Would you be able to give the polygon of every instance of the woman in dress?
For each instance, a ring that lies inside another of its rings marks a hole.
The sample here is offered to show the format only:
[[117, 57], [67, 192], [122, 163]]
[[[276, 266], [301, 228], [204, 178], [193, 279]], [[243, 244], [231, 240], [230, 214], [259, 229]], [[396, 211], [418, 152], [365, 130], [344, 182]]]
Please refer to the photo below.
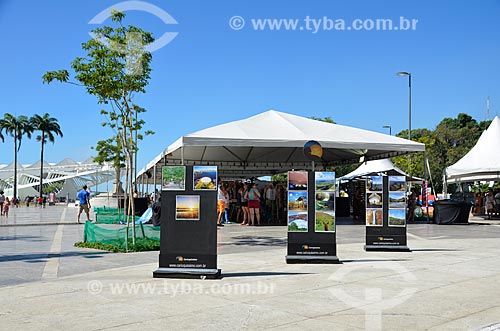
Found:
[[493, 190], [491, 189], [489, 189], [485, 198], [485, 204], [486, 210], [488, 217], [489, 220], [491, 220], [494, 212], [495, 210], [496, 202], [493, 194]]

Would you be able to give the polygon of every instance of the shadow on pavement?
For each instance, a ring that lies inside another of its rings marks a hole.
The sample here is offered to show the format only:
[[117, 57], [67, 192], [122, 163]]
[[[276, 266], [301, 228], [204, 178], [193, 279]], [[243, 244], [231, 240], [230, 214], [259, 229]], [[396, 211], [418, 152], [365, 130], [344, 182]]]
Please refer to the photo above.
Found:
[[32, 261], [33, 262], [41, 262], [42, 259], [58, 258], [65, 257], [79, 256], [89, 258], [95, 258], [104, 257], [102, 256], [110, 253], [108, 252], [89, 253], [85, 252], [64, 252], [66, 253], [48, 254], [39, 253], [31, 254], [5, 255], [0, 256], [0, 262], [23, 261], [28, 262]]
[[244, 245], [245, 246], [287, 246], [287, 238], [282, 238], [284, 239], [270, 237], [248, 236], [238, 236], [230, 239], [233, 242], [227, 243], [221, 243], [217, 245], [222, 246], [229, 246], [233, 245], [240, 246]]
[[27, 236], [19, 235], [15, 235], [13, 236], [0, 236], [0, 241], [19, 240], [26, 241], [39, 242], [43, 241], [47, 241], [47, 239], [39, 239], [43, 237], [39, 236]]
[[222, 273], [222, 278], [229, 277], [246, 277], [267, 276], [280, 276], [299, 275], [307, 275], [312, 273], [303, 273], [283, 272], [239, 272], [237, 273]]
[[401, 262], [410, 261], [410, 259], [364, 259], [350, 260], [346, 260], [342, 259], [341, 261], [344, 263], [362, 263], [381, 262]]
[[426, 252], [430, 252], [437, 251], [435, 252], [456, 251], [461, 251], [463, 250], [454, 249], [436, 248], [424, 248], [420, 249], [412, 249], [412, 251]]

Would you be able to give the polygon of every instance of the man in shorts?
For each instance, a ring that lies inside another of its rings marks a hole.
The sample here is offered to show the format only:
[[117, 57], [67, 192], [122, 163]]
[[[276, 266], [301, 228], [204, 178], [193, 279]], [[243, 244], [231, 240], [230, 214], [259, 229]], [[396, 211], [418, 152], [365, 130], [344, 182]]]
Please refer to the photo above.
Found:
[[78, 211], [77, 220], [79, 224], [80, 222], [80, 216], [83, 210], [84, 211], [85, 211], [87, 217], [87, 221], [91, 221], [90, 218], [89, 214], [90, 202], [90, 195], [87, 190], [87, 186], [85, 184], [77, 194], [77, 198], [79, 199], [79, 213]]

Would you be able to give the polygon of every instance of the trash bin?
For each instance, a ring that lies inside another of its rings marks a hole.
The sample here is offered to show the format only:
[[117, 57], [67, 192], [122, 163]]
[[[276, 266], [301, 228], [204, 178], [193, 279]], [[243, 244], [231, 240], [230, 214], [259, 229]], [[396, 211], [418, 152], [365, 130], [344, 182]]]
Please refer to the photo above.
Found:
[[472, 205], [464, 201], [450, 200], [440, 200], [434, 202], [434, 222], [437, 224], [468, 224], [468, 220], [470, 212]]

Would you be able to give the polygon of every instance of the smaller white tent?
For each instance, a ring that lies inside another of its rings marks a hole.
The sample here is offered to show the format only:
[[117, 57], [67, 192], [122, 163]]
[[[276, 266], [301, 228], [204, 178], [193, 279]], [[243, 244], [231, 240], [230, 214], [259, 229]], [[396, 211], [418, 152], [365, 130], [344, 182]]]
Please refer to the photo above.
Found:
[[409, 175], [399, 168], [395, 166], [391, 160], [387, 158], [388, 159], [373, 160], [362, 163], [359, 167], [350, 173], [339, 178], [340, 181], [345, 181], [369, 175], [373, 175], [382, 173], [386, 173], [388, 175], [405, 176], [408, 181], [423, 181], [423, 179], [416, 177], [409, 176]]
[[484, 131], [474, 147], [462, 158], [454, 164], [446, 168], [446, 177], [447, 183], [482, 181], [500, 181], [500, 120], [497, 115], [493, 120], [488, 129]]

